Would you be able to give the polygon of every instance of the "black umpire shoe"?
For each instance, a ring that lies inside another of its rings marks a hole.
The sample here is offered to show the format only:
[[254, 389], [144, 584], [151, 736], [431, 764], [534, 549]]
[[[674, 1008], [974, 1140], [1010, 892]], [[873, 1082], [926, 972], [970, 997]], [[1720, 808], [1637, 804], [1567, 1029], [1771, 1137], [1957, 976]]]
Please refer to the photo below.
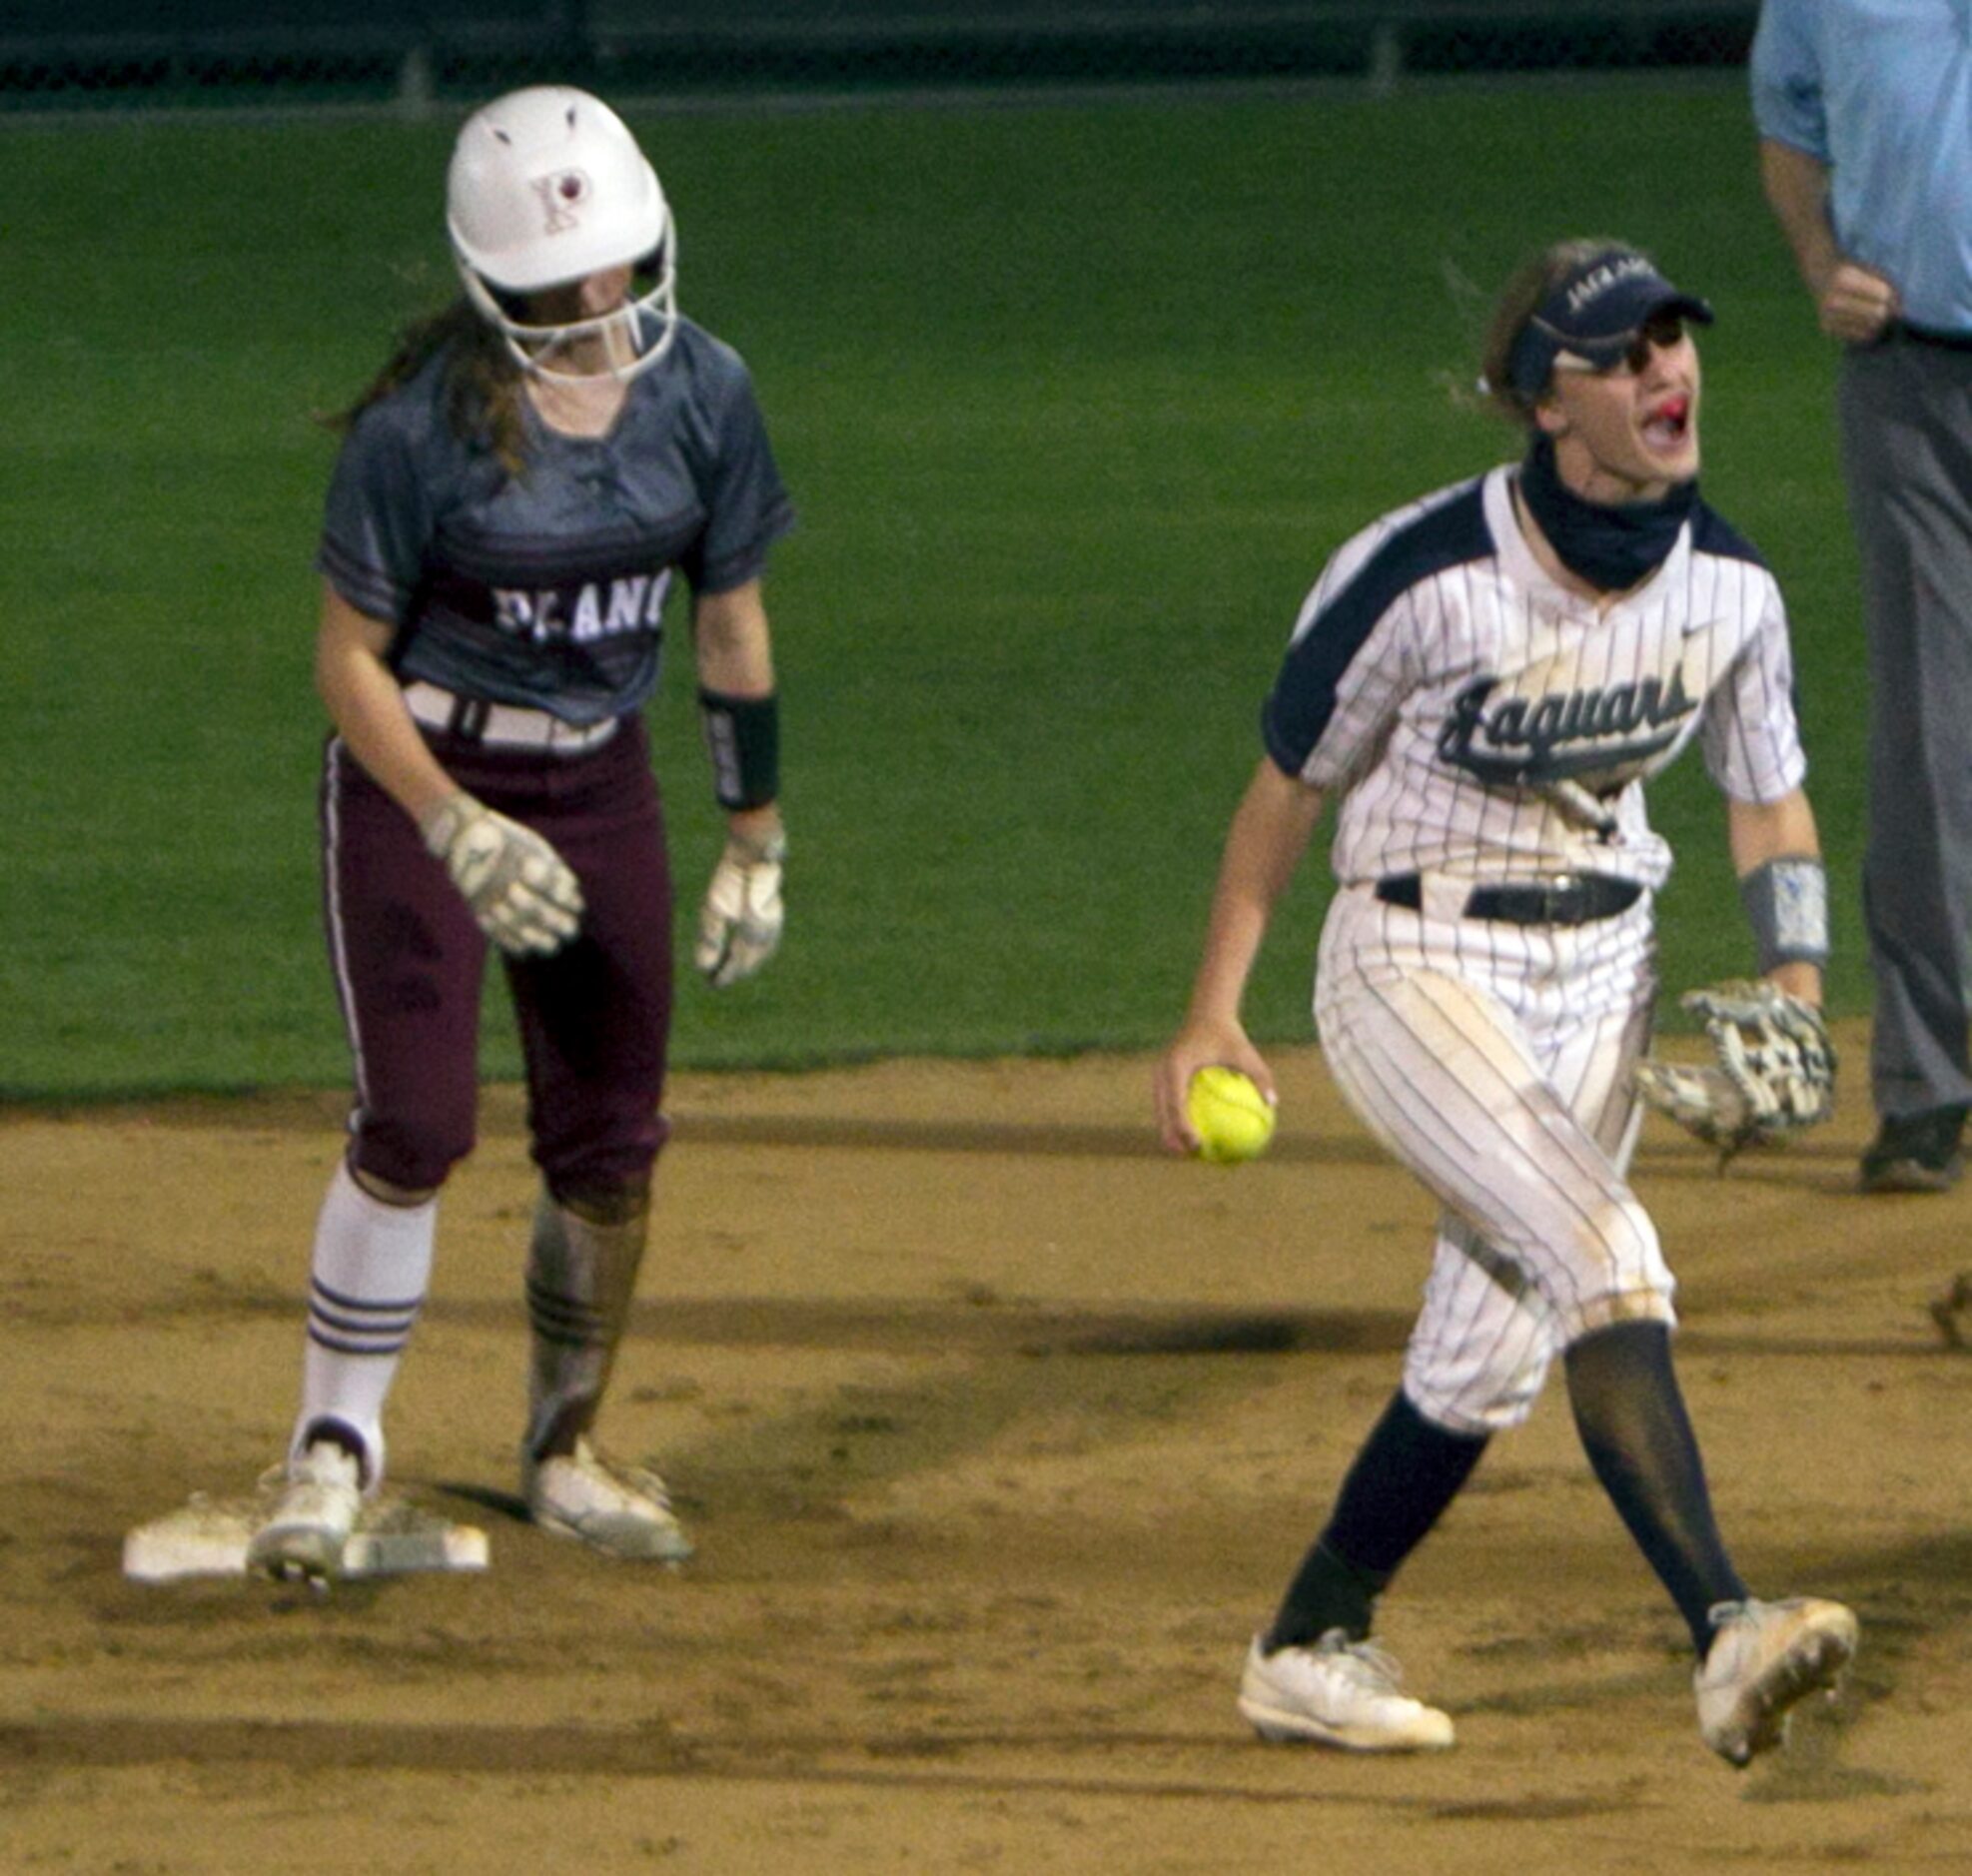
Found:
[[1860, 1185], [1863, 1193], [1944, 1192], [1956, 1185], [1965, 1169], [1960, 1144], [1969, 1111], [1963, 1106], [1950, 1106], [1882, 1120], [1876, 1139], [1861, 1158]]

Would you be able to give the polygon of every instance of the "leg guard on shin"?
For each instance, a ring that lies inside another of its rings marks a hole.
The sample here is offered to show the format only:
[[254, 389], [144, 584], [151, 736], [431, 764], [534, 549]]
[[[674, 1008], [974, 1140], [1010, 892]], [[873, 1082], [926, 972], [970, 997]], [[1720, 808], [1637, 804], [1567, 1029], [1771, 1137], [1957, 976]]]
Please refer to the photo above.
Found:
[[592, 1425], [628, 1316], [647, 1237], [649, 1197], [647, 1186], [580, 1192], [543, 1192], [537, 1206], [525, 1280], [531, 1339], [528, 1414], [524, 1448], [530, 1459], [569, 1453]]

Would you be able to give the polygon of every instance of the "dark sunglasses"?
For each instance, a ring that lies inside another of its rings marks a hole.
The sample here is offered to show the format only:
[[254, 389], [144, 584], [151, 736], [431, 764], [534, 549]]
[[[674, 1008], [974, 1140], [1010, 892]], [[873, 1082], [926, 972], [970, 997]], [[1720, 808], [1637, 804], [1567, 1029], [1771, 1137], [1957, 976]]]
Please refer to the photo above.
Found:
[[1619, 371], [1625, 371], [1632, 376], [1640, 375], [1648, 366], [1651, 350], [1672, 350], [1683, 340], [1685, 329], [1685, 321], [1676, 314], [1665, 314], [1647, 321], [1631, 339], [1625, 352], [1611, 364], [1598, 367], [1588, 363], [1559, 358], [1555, 360], [1553, 369], [1595, 375], [1613, 375]]

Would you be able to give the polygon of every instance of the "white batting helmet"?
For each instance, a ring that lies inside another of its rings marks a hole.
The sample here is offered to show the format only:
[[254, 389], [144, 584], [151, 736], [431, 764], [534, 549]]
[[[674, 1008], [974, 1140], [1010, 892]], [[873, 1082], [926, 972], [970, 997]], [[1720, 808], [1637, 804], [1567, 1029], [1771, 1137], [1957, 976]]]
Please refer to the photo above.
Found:
[[[626, 377], [654, 365], [667, 349], [675, 332], [675, 230], [657, 177], [626, 126], [605, 103], [573, 87], [543, 86], [515, 91], [477, 110], [461, 129], [450, 167], [447, 193], [449, 234], [467, 291], [476, 308], [501, 330], [521, 367], [552, 378], [542, 359], [582, 337], [619, 325], [630, 340], [634, 361], [618, 374]], [[626, 264], [639, 270], [638, 294], [625, 308], [595, 320], [560, 326], [529, 325], [521, 319], [523, 296]]]

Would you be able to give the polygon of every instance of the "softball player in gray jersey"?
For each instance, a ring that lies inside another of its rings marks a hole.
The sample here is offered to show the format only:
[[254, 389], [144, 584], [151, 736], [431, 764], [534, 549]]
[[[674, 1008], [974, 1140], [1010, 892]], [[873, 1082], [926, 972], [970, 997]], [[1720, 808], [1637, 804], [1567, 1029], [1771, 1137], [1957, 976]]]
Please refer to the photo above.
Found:
[[640, 709], [657, 680], [666, 596], [676, 572], [687, 580], [701, 705], [729, 835], [700, 918], [696, 962], [720, 986], [757, 969], [779, 940], [782, 854], [774, 671], [760, 581], [769, 545], [792, 521], [745, 369], [735, 354], [675, 312], [675, 231], [657, 178], [619, 118], [583, 92], [535, 87], [489, 104], [463, 126], [447, 180], [450, 234], [466, 292], [452, 309], [411, 332], [351, 417], [327, 502], [317, 677], [333, 720], [322, 795], [328, 939], [357, 1076], [350, 1146], [325, 1199], [315, 1240], [302, 1401], [283, 1486], [250, 1544], [250, 1564], [282, 1576], [335, 1577], [363, 1499], [385, 1475], [384, 1405], [431, 1277], [438, 1191], [474, 1142], [480, 997], [489, 940], [502, 953], [524, 1047], [532, 1153], [543, 1177], [524, 1277], [532, 1347], [521, 1457], [521, 1487], [536, 1523], [615, 1555], [675, 1561], [690, 1553], [657, 1475], [603, 1459], [589, 1440], [644, 1249], [671, 1005], [671, 896], [661, 815]]
[[1631, 1084], [1652, 1020], [1652, 899], [1671, 857], [1645, 819], [1644, 784], [1695, 738], [1726, 799], [1730, 844], [1766, 971], [1784, 988], [1817, 1002], [1826, 943], [1825, 895], [1795, 718], [1785, 614], [1775, 581], [1753, 551], [1697, 498], [1700, 369], [1689, 327], [1712, 318], [1633, 249], [1572, 241], [1531, 261], [1502, 294], [1487, 344], [1486, 381], [1494, 407], [1525, 431], [1526, 458], [1388, 515], [1337, 552], [1306, 603], [1263, 718], [1266, 752], [1232, 824], [1190, 1012], [1154, 1078], [1161, 1135], [1172, 1151], [1196, 1146], [1184, 1107], [1191, 1075], [1218, 1062], [1274, 1085], [1239, 1020], [1242, 993], [1274, 905], [1332, 795], [1338, 891], [1320, 945], [1314, 1005], [1330, 1071], [1367, 1125], [1442, 1202], [1438, 1244], [1399, 1392], [1353, 1465], [1330, 1520], [1247, 1659], [1238, 1705], [1262, 1736], [1377, 1750], [1450, 1746], [1451, 1718], [1398, 1690], [1393, 1662], [1369, 1639], [1375, 1599], [1469, 1477], [1489, 1437], [1524, 1420], [1558, 1353], [1579, 1432], [1597, 1476], [1690, 1627], [1701, 1736], [1736, 1764], [1780, 1740], [1789, 1706], [1833, 1678], [1855, 1646], [1856, 1621], [1840, 1603], [1751, 1598], [1721, 1542], [1669, 1356], [1673, 1282], [1655, 1231], [1624, 1177], [1640, 1112]]

